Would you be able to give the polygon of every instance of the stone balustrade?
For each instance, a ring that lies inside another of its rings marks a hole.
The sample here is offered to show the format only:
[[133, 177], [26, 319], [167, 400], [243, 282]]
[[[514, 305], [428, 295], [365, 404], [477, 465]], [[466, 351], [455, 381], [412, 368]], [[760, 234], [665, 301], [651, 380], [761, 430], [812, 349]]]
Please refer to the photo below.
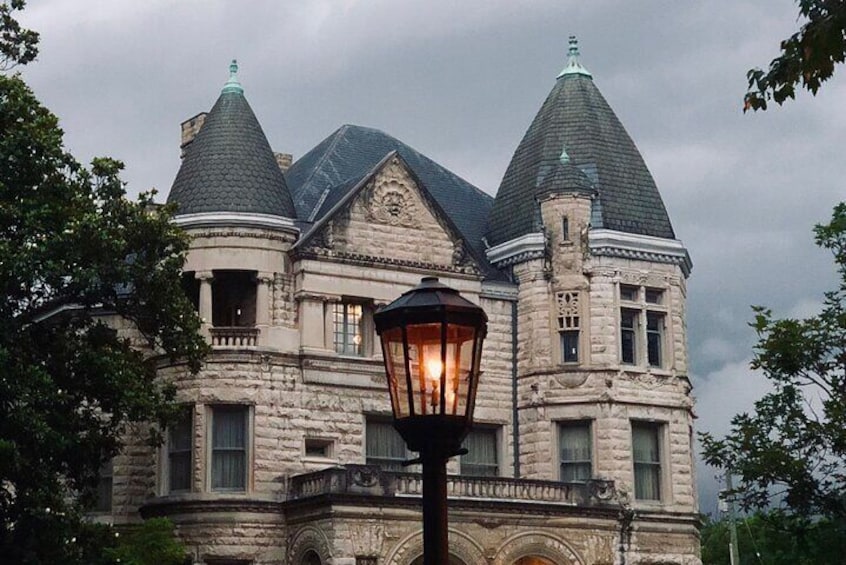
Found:
[[211, 338], [211, 344], [214, 347], [231, 348], [256, 347], [260, 330], [254, 327], [213, 327], [209, 329]]
[[[618, 505], [613, 480], [595, 479], [582, 483], [570, 483], [497, 477], [476, 477], [452, 475], [447, 477], [447, 495], [450, 500], [465, 500], [534, 503], [573, 506]], [[360, 465], [346, 465], [291, 477], [289, 484], [288, 500], [296, 500], [331, 494], [391, 497], [418, 497], [422, 495], [422, 474], [389, 472], [374, 466]]]

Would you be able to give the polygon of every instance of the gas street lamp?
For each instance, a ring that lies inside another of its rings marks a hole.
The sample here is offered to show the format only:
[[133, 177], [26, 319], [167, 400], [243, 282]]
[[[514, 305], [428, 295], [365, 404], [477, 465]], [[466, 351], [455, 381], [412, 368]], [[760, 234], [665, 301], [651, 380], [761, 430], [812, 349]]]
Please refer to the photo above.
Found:
[[487, 317], [482, 308], [461, 297], [457, 291], [440, 283], [436, 277], [424, 277], [420, 284], [377, 312], [374, 317], [377, 332], [380, 336], [395, 427], [412, 451], [419, 452], [423, 471], [424, 565], [445, 565], [448, 561], [446, 482], [446, 463], [449, 458], [460, 453], [461, 445], [471, 426], [480, 373], [479, 369], [483, 342], [487, 328]]

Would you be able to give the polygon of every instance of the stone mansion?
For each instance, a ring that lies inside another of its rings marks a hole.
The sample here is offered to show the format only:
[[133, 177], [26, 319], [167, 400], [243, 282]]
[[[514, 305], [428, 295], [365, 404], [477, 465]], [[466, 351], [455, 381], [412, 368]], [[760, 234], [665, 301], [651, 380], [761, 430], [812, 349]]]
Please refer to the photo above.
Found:
[[687, 359], [686, 284], [692, 261], [676, 236], [657, 187], [638, 150], [580, 61], [576, 40], [571, 40], [569, 59], [517, 148], [494, 198], [392, 136], [370, 128], [345, 124], [297, 160], [272, 150], [238, 80], [236, 65], [212, 109], [182, 123], [182, 163], [167, 199], [179, 207], [175, 222], [193, 237], [184, 269], [184, 287], [197, 307], [213, 350], [197, 375], [181, 365], [161, 362], [160, 375], [175, 382], [183, 412], [158, 450], [131, 439], [103, 481], [98, 517], [121, 525], [160, 515], [171, 519], [196, 564], [214, 565], [410, 565], [422, 562], [421, 479], [392, 423], [384, 371], [372, 313], [431, 275], [484, 308], [489, 319], [473, 430], [465, 442], [468, 453], [449, 462], [450, 564], [531, 565], [700, 564], [692, 437], [693, 409]]

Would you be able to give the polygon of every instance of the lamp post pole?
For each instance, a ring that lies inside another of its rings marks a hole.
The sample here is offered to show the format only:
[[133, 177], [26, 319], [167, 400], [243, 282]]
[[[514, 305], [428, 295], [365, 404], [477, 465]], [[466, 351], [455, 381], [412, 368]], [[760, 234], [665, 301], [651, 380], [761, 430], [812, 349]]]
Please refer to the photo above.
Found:
[[448, 518], [446, 468], [447, 458], [441, 454], [421, 452], [423, 483], [422, 497], [423, 513], [424, 565], [448, 565]]
[[435, 277], [425, 277], [420, 284], [377, 312], [374, 319], [381, 343], [395, 427], [412, 451], [418, 452], [423, 474], [422, 506], [423, 512], [424, 565], [447, 565], [449, 557], [446, 464], [449, 458], [462, 452], [461, 445], [471, 426], [480, 373], [481, 350], [487, 327], [487, 316], [481, 308], [460, 296], [458, 292], [442, 284]]

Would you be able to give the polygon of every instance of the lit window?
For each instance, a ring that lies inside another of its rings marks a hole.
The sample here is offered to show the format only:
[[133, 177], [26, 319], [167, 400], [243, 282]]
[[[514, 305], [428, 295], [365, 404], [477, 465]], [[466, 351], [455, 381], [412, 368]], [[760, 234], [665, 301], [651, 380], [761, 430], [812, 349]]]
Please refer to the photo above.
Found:
[[212, 442], [211, 489], [216, 490], [241, 491], [246, 490], [247, 480], [247, 440], [248, 408], [244, 406], [213, 406], [212, 411]]
[[192, 407], [187, 406], [180, 412], [178, 420], [168, 429], [167, 447], [168, 487], [168, 492], [178, 492], [191, 491], [192, 464], [193, 425], [192, 416]]
[[99, 471], [99, 476], [96, 493], [96, 497], [94, 509], [95, 512], [111, 512], [112, 508], [113, 467], [113, 461], [111, 459], [102, 465]]
[[469, 452], [461, 456], [460, 463], [461, 474], [476, 476], [499, 476], [499, 471], [497, 441], [497, 430], [493, 428], [478, 428], [470, 431], [464, 441], [463, 446]]
[[345, 303], [333, 303], [333, 330], [335, 351], [340, 354], [360, 356], [364, 354], [363, 304]]
[[368, 420], [366, 424], [366, 464], [371, 465], [376, 465], [386, 470], [395, 471], [404, 471], [402, 463], [410, 458], [408, 454], [405, 442], [393, 426], [391, 422], [379, 419], [380, 420]]
[[645, 422], [632, 422], [632, 448], [635, 485], [635, 498], [639, 500], [661, 500], [661, 455], [660, 444], [661, 428], [660, 424]]
[[558, 327], [561, 350], [561, 362], [566, 363], [579, 363], [580, 322], [580, 295], [578, 291], [558, 292], [556, 296], [558, 311]]
[[564, 482], [581, 482], [589, 480], [592, 475], [592, 443], [590, 422], [583, 421], [563, 422], [559, 424], [560, 464], [560, 480]]

